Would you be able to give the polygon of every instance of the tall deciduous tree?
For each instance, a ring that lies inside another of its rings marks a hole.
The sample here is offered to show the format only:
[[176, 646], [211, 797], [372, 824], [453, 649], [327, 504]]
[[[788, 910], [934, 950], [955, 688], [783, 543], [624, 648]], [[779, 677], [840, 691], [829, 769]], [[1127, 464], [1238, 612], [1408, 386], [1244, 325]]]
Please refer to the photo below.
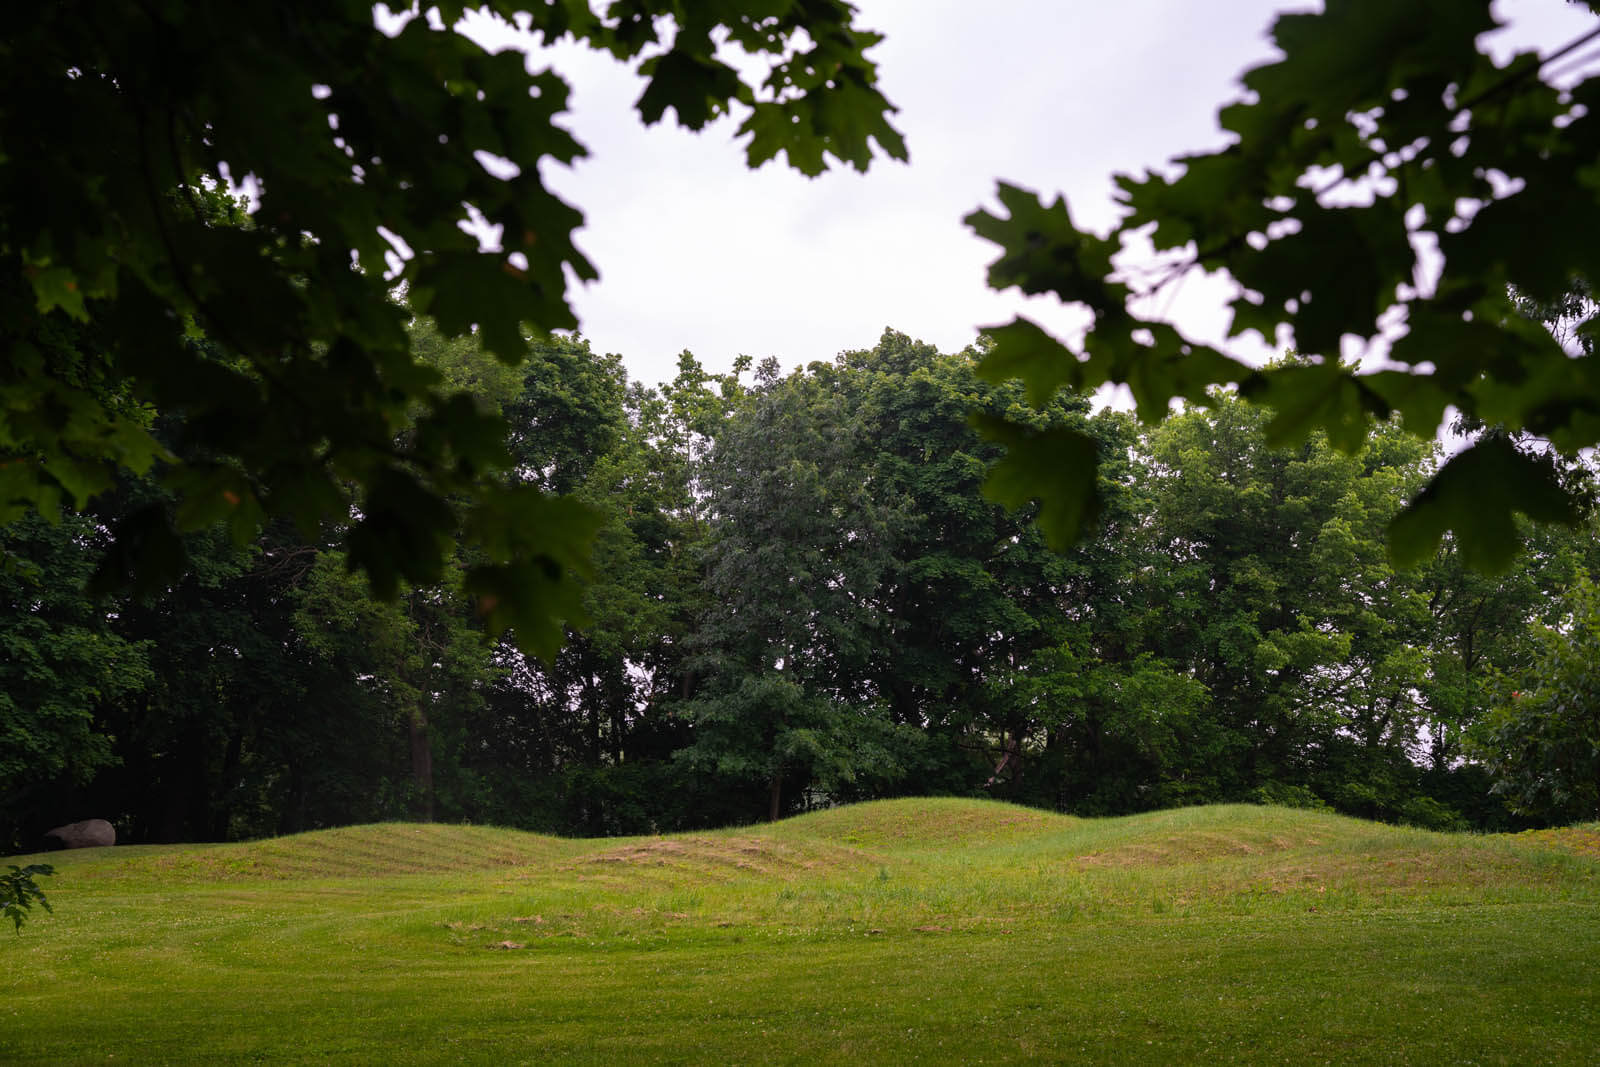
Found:
[[0, 531], [0, 550], [7, 564], [0, 572], [0, 848], [37, 845], [23, 836], [48, 827], [28, 824], [31, 816], [60, 818], [48, 805], [119, 758], [106, 726], [107, 711], [150, 683], [152, 643], [119, 634], [105, 607], [91, 600], [81, 591], [104, 535], [87, 517], [69, 516], [55, 526], [33, 516]]
[[[1090, 421], [1085, 398], [1062, 395], [1040, 412], [1027, 412], [1016, 386], [987, 383], [974, 374], [975, 351], [944, 354], [891, 329], [872, 350], [845, 353], [841, 374], [862, 429], [857, 476], [892, 510], [886, 547], [887, 562], [872, 599], [880, 631], [862, 671], [896, 722], [921, 726], [933, 739], [918, 770], [924, 788], [969, 789], [978, 781], [1018, 798], [1055, 799], [1060, 767], [1033, 750], [1058, 745], [1069, 703], [1044, 695], [1054, 669], [1044, 662], [1066, 643], [1081, 639], [1109, 658], [1123, 578], [1137, 569], [1132, 556], [1112, 541], [1128, 518], [1125, 486], [1116, 483], [1132, 441], [1129, 421], [1110, 414]], [[973, 421], [1027, 417], [1040, 431], [1083, 430], [1107, 459], [1099, 518], [1103, 535], [1063, 556], [1049, 550], [1029, 522], [983, 495], [984, 477], [1002, 451], [975, 431]]]
[[1144, 443], [1153, 514], [1147, 529], [1162, 562], [1143, 585], [1165, 608], [1144, 646], [1179, 666], [1207, 689], [1209, 745], [1198, 746], [1188, 772], [1209, 780], [1212, 795], [1240, 796], [1273, 780], [1302, 785], [1327, 776], [1329, 755], [1353, 743], [1367, 756], [1405, 761], [1422, 711], [1417, 693], [1426, 683], [1427, 603], [1411, 581], [1393, 572], [1382, 547], [1382, 529], [1426, 472], [1431, 449], [1390, 424], [1356, 455], [1342, 455], [1319, 434], [1294, 450], [1269, 448], [1269, 415], [1235, 397], [1217, 394], [1208, 408], [1185, 411], [1149, 433]]
[[[1064, 556], [1049, 551], [1027, 521], [982, 495], [983, 475], [1001, 451], [974, 431], [971, 418], [1027, 418], [1043, 430], [1084, 426], [1112, 458], [1107, 473], [1125, 468], [1132, 439], [1129, 421], [1114, 414], [1090, 421], [1085, 400], [1061, 398], [1044, 413], [1028, 413], [1017, 388], [984, 383], [973, 374], [974, 353], [946, 354], [889, 330], [874, 347], [779, 378], [766, 367], [753, 394], [718, 435], [707, 504], [713, 532], [706, 615], [697, 636], [708, 678], [692, 703], [694, 742], [683, 758], [701, 767], [767, 783], [770, 815], [783, 808], [783, 790], [810, 784], [834, 796], [868, 795], [886, 788], [951, 791], [989, 789], [1020, 799], [1064, 801], [1062, 770], [1083, 701], [1067, 674], [1126, 644], [1119, 580], [1138, 569], [1108, 541]], [[1130, 651], [1101, 670], [1102, 689], [1151, 696], [1162, 678], [1187, 693], [1197, 687]], [[1123, 485], [1105, 488], [1107, 523], [1128, 522]]]
[[[374, 599], [348, 571], [339, 552], [324, 553], [296, 593], [295, 618], [299, 638], [318, 661], [319, 700], [324, 706], [347, 705], [352, 718], [392, 724], [405, 739], [410, 775], [409, 787], [397, 790], [411, 816], [431, 822], [440, 811], [438, 763], [444, 758], [459, 762], [461, 743], [441, 744], [439, 738], [458, 734], [479, 704], [496, 671], [484, 635], [470, 626], [458, 592], [447, 587], [411, 592], [391, 603]], [[461, 809], [460, 797], [445, 797], [454, 813]]]
[[782, 813], [786, 788], [847, 783], [861, 776], [892, 780], [899, 771], [883, 740], [893, 727], [862, 683], [861, 669], [880, 625], [870, 605], [885, 565], [887, 506], [860, 476], [860, 427], [837, 369], [821, 365], [781, 378], [773, 360], [757, 369], [756, 389], [718, 436], [710, 469], [709, 509], [717, 531], [708, 550], [710, 604], [696, 639], [707, 681], [690, 705], [696, 733], [683, 759], [733, 779], [758, 782], [767, 788], [769, 819]]
[[1596, 540], [1592, 519], [1576, 531], [1559, 528], [1530, 529], [1526, 535], [1528, 551], [1518, 565], [1502, 575], [1488, 576], [1466, 568], [1453, 541], [1447, 541], [1436, 558], [1419, 570], [1417, 582], [1427, 601], [1432, 621], [1427, 646], [1429, 676], [1420, 694], [1426, 709], [1426, 752], [1418, 754], [1437, 772], [1456, 765], [1466, 756], [1466, 737], [1499, 700], [1498, 676], [1522, 677], [1530, 668], [1538, 647], [1538, 626], [1555, 626], [1564, 612], [1565, 594], [1582, 570], [1600, 568], [1600, 540]]
[[1534, 634], [1537, 650], [1527, 672], [1508, 681], [1505, 701], [1483, 732], [1481, 750], [1495, 779], [1494, 790], [1517, 812], [1559, 821], [1600, 818], [1600, 591], [1586, 574], [1580, 574], [1564, 604], [1565, 613], [1556, 626], [1538, 626]]

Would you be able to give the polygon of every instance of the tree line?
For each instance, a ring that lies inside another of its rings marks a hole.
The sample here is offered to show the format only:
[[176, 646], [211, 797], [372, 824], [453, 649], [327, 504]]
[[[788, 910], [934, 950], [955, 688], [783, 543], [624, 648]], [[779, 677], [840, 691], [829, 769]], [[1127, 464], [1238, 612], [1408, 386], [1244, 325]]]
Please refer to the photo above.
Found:
[[[773, 359], [714, 375], [685, 352], [672, 382], [646, 387], [578, 336], [535, 340], [529, 361], [510, 368], [417, 318], [410, 343], [443, 381], [503, 415], [511, 430], [503, 480], [579, 504], [598, 533], [559, 651], [541, 660], [484, 625], [494, 605], [464, 586], [475, 549], [452, 544], [445, 581], [380, 600], [348, 562], [345, 524], [271, 521], [242, 546], [221, 522], [183, 536], [191, 569], [174, 583], [94, 598], [84, 586], [107, 563], [119, 517], [170, 498], [159, 466], [51, 523], [30, 515], [0, 530], [0, 837], [13, 851], [34, 848], [44, 828], [88, 816], [114, 819], [123, 841], [224, 840], [384, 819], [472, 820], [578, 835], [665, 831], [774, 817], [821, 805], [896, 794], [986, 795], [1087, 815], [1217, 801], [1283, 802], [1438, 828], [1500, 828], [1595, 814], [1595, 760], [1583, 761], [1584, 729], [1548, 685], [1592, 686], [1593, 592], [1583, 575], [1600, 568], [1595, 526], [1530, 528], [1528, 553], [1493, 578], [1465, 567], [1451, 538], [1420, 568], [1395, 570], [1383, 543], [1388, 523], [1446, 457], [1392, 420], [1347, 454], [1316, 433], [1292, 449], [1268, 448], [1270, 411], [1222, 391], [1152, 427], [1066, 390], [1036, 408], [1018, 383], [990, 383], [976, 373], [989, 341], [952, 355], [890, 330], [874, 346], [784, 374]], [[1009, 509], [985, 482], [1006, 452], [980, 431], [986, 419], [1023, 424], [1041, 438], [1063, 430], [1093, 442], [1097, 484], [1085, 539], [1064, 553], [1046, 546], [1028, 508]], [[192, 447], [182, 417], [141, 409], [150, 433], [181, 460]], [[1594, 498], [1591, 468], [1558, 463], [1573, 493]]]
[[[1344, 0], [1274, 22], [1279, 58], [1242, 75], [1242, 97], [1218, 113], [1231, 144], [1116, 183], [1128, 212], [1109, 235], [1080, 231], [1065, 205], [1007, 183], [967, 223], [999, 248], [990, 285], [1055, 296], [1093, 318], [1080, 345], [1017, 318], [971, 352], [941, 356], [900, 338], [791, 375], [746, 363], [719, 377], [686, 359], [675, 382], [648, 390], [575, 340], [530, 340], [575, 326], [566, 287], [596, 272], [570, 241], [582, 215], [543, 186], [540, 165], [583, 155], [564, 123], [566, 80], [513, 52], [489, 53], [456, 31], [459, 3], [380, 31], [367, 4], [325, 4], [314, 17], [198, 1], [103, 10], [53, 5], [0, 45], [16, 90], [0, 101], [0, 634], [0, 835], [16, 843], [67, 809], [113, 816], [136, 841], [237, 836], [388, 816], [485, 819], [580, 833], [695, 825], [898, 791], [980, 792], [1087, 813], [1214, 799], [1274, 799], [1441, 826], [1600, 814], [1591, 477], [1584, 456], [1600, 435], [1594, 318], [1581, 298], [1595, 275], [1597, 79], [1568, 76], [1598, 27], [1549, 52], [1497, 63], [1481, 45], [1498, 23], [1488, 0]], [[777, 158], [806, 174], [908, 155], [867, 53], [877, 41], [848, 4], [543, 5], [486, 7], [547, 43], [572, 39], [636, 66], [647, 81], [637, 116], [697, 128], [733, 113], [752, 167]], [[1231, 331], [1290, 336], [1303, 358], [1255, 369], [1139, 311], [1190, 272], [1220, 272], [1239, 284]], [[1385, 321], [1406, 323], [1388, 369], [1364, 374], [1337, 358], [1344, 337], [1378, 337]], [[1180, 400], [1195, 406], [1154, 430], [1086, 407], [1086, 393], [1124, 384], [1150, 423]], [[1516, 304], [1556, 310], [1575, 297], [1585, 310], [1564, 340]], [[1444, 457], [1425, 444], [1455, 411], [1466, 447]], [[1418, 250], [1433, 241], [1445, 262], [1437, 283], [1417, 285]], [[253, 214], [222, 195], [231, 174], [258, 186]], [[1148, 238], [1159, 255], [1127, 270], [1111, 261]], [[503, 240], [481, 245], [461, 219], [482, 218]], [[1066, 554], [1046, 554], [1027, 518]], [[728, 66], [725, 47], [762, 63]]]

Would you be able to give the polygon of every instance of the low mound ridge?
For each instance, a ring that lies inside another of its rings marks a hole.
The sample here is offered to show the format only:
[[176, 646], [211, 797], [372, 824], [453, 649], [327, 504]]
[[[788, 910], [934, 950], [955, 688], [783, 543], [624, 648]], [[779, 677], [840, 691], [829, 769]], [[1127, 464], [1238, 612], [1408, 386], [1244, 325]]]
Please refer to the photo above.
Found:
[[[568, 855], [576, 843], [524, 831], [465, 825], [384, 823], [315, 831], [278, 838], [222, 845], [136, 846], [82, 853], [82, 859], [101, 862], [86, 863], [78, 873], [87, 878], [155, 875], [176, 880], [208, 881], [383, 877], [497, 869], [543, 863]], [[61, 857], [79, 858], [75, 853], [55, 853], [50, 860], [61, 867]]]
[[872, 850], [903, 851], [1010, 844], [1031, 838], [1041, 838], [1090, 823], [1085, 820], [994, 800], [934, 797], [873, 801], [833, 808], [789, 819], [766, 831], [778, 838], [814, 838]]
[[141, 846], [51, 854], [49, 861], [86, 879], [153, 879], [157, 882], [373, 878], [521, 869], [518, 879], [572, 878], [585, 884], [618, 888], [664, 884], [826, 881], [905, 862], [917, 867], [955, 862], [1001, 871], [1033, 870], [1055, 876], [1153, 876], [1233, 882], [1256, 877], [1274, 886], [1343, 881], [1388, 885], [1446, 882], [1475, 883], [1507, 870], [1544, 868], [1539, 856], [1569, 856], [1600, 873], [1597, 827], [1519, 835], [1450, 835], [1368, 822], [1327, 813], [1248, 805], [1197, 807], [1099, 819], [1071, 817], [989, 800], [950, 798], [905, 798], [837, 807], [770, 824], [716, 831], [617, 839], [567, 839], [492, 827], [434, 824], [375, 824], [227, 845]]
[[1415, 838], [1418, 831], [1369, 822], [1330, 813], [1276, 807], [1234, 804], [1172, 809], [1084, 823], [1085, 832], [1064, 843], [1078, 854], [1081, 865], [1113, 867], [1157, 867], [1266, 856], [1288, 852], [1329, 850], [1340, 851], [1350, 847], [1384, 849]]

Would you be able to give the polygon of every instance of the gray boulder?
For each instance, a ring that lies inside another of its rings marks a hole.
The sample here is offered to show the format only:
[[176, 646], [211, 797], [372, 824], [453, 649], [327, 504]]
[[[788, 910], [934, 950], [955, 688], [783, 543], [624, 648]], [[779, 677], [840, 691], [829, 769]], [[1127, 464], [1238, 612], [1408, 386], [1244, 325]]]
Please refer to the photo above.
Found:
[[115, 830], [109, 822], [101, 819], [90, 819], [55, 828], [47, 832], [44, 836], [47, 840], [60, 843], [57, 847], [64, 849], [113, 846], [116, 840]]

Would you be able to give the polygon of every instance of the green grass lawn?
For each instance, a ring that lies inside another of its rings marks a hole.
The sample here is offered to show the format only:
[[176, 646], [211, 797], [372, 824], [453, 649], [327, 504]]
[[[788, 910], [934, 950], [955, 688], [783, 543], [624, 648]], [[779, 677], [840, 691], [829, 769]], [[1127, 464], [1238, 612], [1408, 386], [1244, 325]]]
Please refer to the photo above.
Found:
[[59, 873], [43, 882], [55, 910], [0, 938], [0, 1060], [55, 1062], [850, 1062], [1172, 1061], [1590, 1063], [1600, 1060], [1600, 827], [1518, 836], [1441, 835], [1286, 809], [1232, 806], [1086, 821], [981, 801], [904, 800], [837, 809], [765, 827], [655, 838], [569, 841], [482, 827], [383, 824], [240, 845], [124, 847], [49, 855]]

